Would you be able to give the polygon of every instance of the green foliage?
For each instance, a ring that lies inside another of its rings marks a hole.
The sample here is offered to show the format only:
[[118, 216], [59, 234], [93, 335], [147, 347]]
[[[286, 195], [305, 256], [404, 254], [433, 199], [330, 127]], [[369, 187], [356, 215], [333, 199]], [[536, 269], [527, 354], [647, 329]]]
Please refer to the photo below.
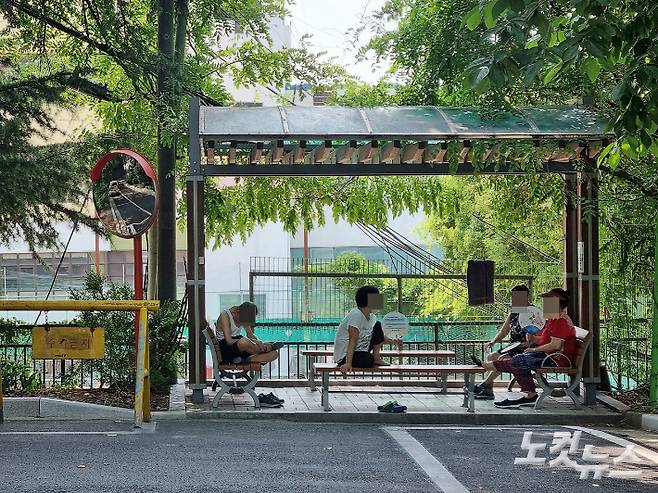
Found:
[[345, 219], [350, 223], [362, 222], [382, 226], [392, 217], [396, 217], [406, 210], [412, 213], [420, 211], [431, 213], [437, 209], [440, 199], [441, 187], [439, 179], [428, 177], [417, 178], [407, 177], [364, 177], [360, 178], [297, 178], [275, 179], [253, 178], [242, 179], [234, 186], [227, 188], [210, 181], [206, 183], [206, 230], [208, 237], [213, 238], [215, 247], [231, 243], [237, 234], [243, 241], [255, 228], [271, 221], [279, 221], [287, 232], [294, 233], [301, 227], [308, 229], [325, 224], [325, 207], [329, 208], [334, 221]]
[[21, 238], [32, 248], [58, 248], [58, 235], [54, 225], [61, 221], [81, 221], [89, 226], [95, 222], [79, 208], [85, 198], [86, 188], [79, 185], [85, 180], [89, 165], [86, 146], [62, 144], [41, 146], [35, 145], [34, 140], [57, 133], [48, 111], [48, 106], [62, 103], [62, 77], [27, 77], [20, 71], [9, 67], [0, 71], [0, 182], [5, 192], [0, 199], [0, 244], [8, 244]]
[[[129, 312], [82, 312], [74, 322], [83, 326], [105, 328], [106, 352], [104, 359], [94, 366], [100, 374], [101, 385], [126, 389], [134, 389], [135, 379], [135, 315]], [[178, 317], [180, 306], [179, 302], [165, 302], [160, 311], [149, 314], [150, 353], [151, 374], [151, 386], [154, 391], [167, 391], [169, 385], [176, 383], [176, 361], [182, 349], [179, 343], [180, 329], [178, 325]], [[105, 278], [90, 271], [87, 275], [83, 289], [71, 290], [71, 299], [82, 300], [88, 299], [97, 300], [133, 300], [133, 292], [131, 288], [123, 285], [107, 284]]]
[[4, 391], [17, 390], [31, 391], [40, 387], [41, 382], [39, 373], [33, 370], [30, 365], [16, 361], [0, 358], [0, 373], [2, 376], [2, 387]]
[[[497, 40], [489, 45], [490, 57], [476, 60], [471, 66], [472, 71], [489, 70], [476, 86], [487, 84], [505, 88], [519, 78], [531, 83], [540, 75], [545, 85], [564, 80], [570, 69], [586, 76], [593, 85], [602, 75], [606, 80], [604, 93], [614, 107], [612, 125], [618, 137], [603, 157], [614, 167], [621, 151], [631, 157], [635, 154], [658, 153], [658, 139], [655, 134], [658, 127], [658, 45], [655, 38], [658, 31], [658, 4], [652, 0], [618, 1], [596, 0], [571, 0], [559, 2], [540, 2], [524, 0], [489, 0], [474, 8], [466, 18], [467, 27], [472, 31], [479, 30], [483, 40]], [[497, 69], [502, 73], [497, 78], [492, 72]], [[623, 143], [627, 145], [630, 153], [622, 148]]]

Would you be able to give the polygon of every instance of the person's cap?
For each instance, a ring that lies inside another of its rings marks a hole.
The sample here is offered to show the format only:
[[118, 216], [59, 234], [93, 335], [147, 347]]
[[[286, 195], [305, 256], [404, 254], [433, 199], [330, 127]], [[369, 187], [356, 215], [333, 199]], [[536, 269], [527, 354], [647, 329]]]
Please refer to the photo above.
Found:
[[555, 288], [539, 295], [541, 297], [556, 297], [563, 301], [569, 301], [569, 297], [568, 292], [562, 289], [558, 288]]

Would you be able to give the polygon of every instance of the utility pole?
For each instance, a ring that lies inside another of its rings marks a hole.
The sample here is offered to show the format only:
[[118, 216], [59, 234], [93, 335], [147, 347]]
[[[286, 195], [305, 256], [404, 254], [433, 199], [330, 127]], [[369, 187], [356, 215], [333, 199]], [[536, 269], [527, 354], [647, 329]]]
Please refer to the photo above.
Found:
[[[161, 301], [176, 299], [176, 228], [175, 221], [176, 217], [175, 174], [175, 138], [173, 129], [166, 129], [171, 135], [169, 139], [165, 138], [162, 125], [165, 118], [159, 118], [157, 159], [158, 165], [158, 178], [160, 185], [160, 208], [158, 222], [158, 259], [157, 264], [158, 296]], [[159, 65], [157, 86], [158, 98], [158, 113], [162, 116], [167, 108], [171, 108], [174, 103], [173, 91], [175, 71], [174, 62], [174, 0], [159, 0], [158, 31], [158, 61]]]
[[655, 246], [654, 267], [653, 303], [652, 339], [651, 360], [650, 391], [650, 402], [658, 402], [658, 218], [656, 218]]

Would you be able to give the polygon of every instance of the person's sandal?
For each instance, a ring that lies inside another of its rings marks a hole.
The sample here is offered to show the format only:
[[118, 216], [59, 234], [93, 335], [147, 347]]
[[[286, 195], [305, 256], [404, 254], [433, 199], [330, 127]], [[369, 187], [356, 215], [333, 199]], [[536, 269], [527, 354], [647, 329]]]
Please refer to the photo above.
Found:
[[381, 405], [377, 407], [378, 411], [383, 412], [391, 412], [390, 410], [394, 407], [398, 405], [397, 401], [389, 401], [382, 405]]

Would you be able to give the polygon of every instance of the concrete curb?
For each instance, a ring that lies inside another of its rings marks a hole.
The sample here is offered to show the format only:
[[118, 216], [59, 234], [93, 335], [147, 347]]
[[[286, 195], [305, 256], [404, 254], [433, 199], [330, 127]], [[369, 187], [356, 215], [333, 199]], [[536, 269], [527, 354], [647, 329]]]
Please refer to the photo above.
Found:
[[490, 425], [619, 425], [623, 415], [611, 415], [607, 414], [586, 416], [569, 413], [552, 414], [548, 413], [535, 414], [531, 413], [524, 414], [496, 413], [435, 413], [413, 412], [397, 414], [361, 411], [357, 412], [324, 411], [312, 412], [268, 412], [261, 412], [253, 411], [187, 411], [186, 415], [187, 419], [230, 420], [283, 420], [295, 422], [342, 423], [414, 424]]
[[4, 398], [4, 410], [6, 419], [20, 419], [47, 418], [83, 420], [108, 419], [134, 419], [134, 413], [133, 409], [127, 409], [81, 402], [41, 397], [20, 397], [16, 398]]
[[658, 431], [658, 414], [649, 414], [630, 411], [625, 414], [626, 422], [632, 426], [636, 428], [641, 429], [645, 431], [650, 431], [654, 432]]
[[622, 414], [623, 416], [623, 422], [628, 424], [634, 428], [646, 431], [658, 431], [658, 414], [643, 413], [632, 411], [630, 407], [613, 398], [608, 395], [599, 393], [597, 396], [597, 400], [607, 407]]

